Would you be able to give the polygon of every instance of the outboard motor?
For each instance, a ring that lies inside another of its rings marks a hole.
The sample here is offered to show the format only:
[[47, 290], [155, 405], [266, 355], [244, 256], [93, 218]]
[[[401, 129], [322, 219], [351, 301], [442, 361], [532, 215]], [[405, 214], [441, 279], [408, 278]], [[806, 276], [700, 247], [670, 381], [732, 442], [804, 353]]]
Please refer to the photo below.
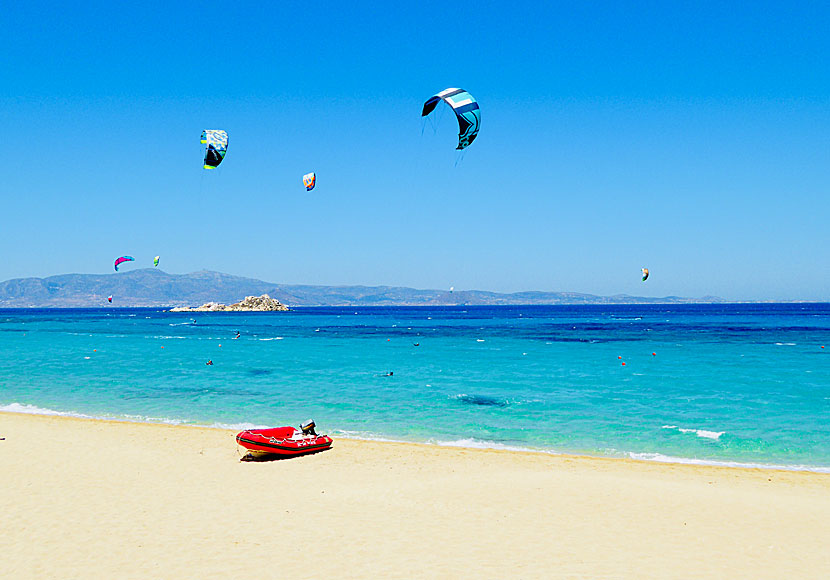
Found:
[[309, 435], [318, 436], [315, 430], [315, 426], [314, 420], [310, 419], [300, 424], [300, 427], [304, 435]]

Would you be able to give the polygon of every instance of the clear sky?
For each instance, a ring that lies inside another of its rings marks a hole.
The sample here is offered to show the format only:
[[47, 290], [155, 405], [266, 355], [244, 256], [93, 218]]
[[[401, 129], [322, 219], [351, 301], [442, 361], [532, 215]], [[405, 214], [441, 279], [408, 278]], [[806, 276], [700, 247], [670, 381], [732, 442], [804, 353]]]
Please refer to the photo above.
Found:
[[[70, 6], [33, 2], [6, 2], [0, 17], [0, 125], [4, 166], [0, 175], [0, 279], [68, 273], [109, 273], [115, 256], [131, 254], [145, 267], [160, 253], [164, 271], [179, 273], [208, 269], [280, 283], [398, 285], [426, 288], [569, 291], [608, 294], [719, 296], [732, 299], [830, 299], [830, 8], [826, 3], [734, 2], [408, 2], [81, 2]], [[481, 104], [482, 122], [478, 139], [459, 160], [456, 124], [448, 107], [438, 106], [435, 127], [419, 117], [424, 100], [448, 86], [468, 89]], [[227, 157], [217, 171], [202, 170], [201, 130], [226, 129], [231, 137]], [[318, 174], [318, 188], [306, 193], [301, 176], [311, 170]], [[643, 265], [652, 271], [647, 283], [639, 281]]]

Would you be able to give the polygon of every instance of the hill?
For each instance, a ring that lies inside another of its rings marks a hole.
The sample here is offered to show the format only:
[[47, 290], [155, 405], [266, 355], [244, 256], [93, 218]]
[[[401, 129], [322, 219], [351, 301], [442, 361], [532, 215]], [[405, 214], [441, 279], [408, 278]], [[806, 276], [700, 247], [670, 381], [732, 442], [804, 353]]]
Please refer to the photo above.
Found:
[[39, 278], [13, 279], [0, 283], [0, 308], [31, 307], [99, 307], [107, 304], [107, 296], [113, 295], [113, 305], [136, 307], [164, 307], [198, 305], [211, 301], [229, 303], [235, 302], [246, 296], [267, 294], [289, 306], [385, 306], [408, 305], [412, 306], [447, 305], [609, 304], [723, 302], [719, 297], [706, 297], [695, 299], [672, 296], [659, 298], [622, 295], [608, 296], [563, 292], [532, 292], [500, 293], [476, 290], [459, 291], [431, 290], [384, 286], [334, 286], [286, 285], [210, 271], [200, 271], [187, 274], [172, 274], [150, 268], [110, 274], [70, 274]]

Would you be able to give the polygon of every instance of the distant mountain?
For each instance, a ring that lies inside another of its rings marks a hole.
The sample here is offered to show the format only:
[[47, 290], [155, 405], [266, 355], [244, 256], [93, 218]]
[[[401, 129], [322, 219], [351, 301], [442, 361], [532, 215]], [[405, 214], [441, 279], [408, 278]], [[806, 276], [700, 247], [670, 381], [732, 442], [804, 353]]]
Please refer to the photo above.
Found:
[[188, 274], [169, 274], [158, 269], [149, 268], [110, 274], [70, 274], [39, 278], [13, 279], [0, 283], [0, 307], [98, 307], [107, 305], [107, 296], [113, 295], [113, 306], [152, 307], [193, 306], [208, 302], [233, 303], [247, 296], [267, 294], [289, 306], [367, 306], [492, 305], [615, 304], [725, 302], [721, 298], [709, 296], [695, 299], [672, 296], [661, 298], [640, 297], [621, 295], [606, 297], [587, 294], [560, 292], [520, 292], [508, 294], [474, 290], [465, 291], [427, 290], [398, 287], [284, 285], [209, 271], [201, 271]]

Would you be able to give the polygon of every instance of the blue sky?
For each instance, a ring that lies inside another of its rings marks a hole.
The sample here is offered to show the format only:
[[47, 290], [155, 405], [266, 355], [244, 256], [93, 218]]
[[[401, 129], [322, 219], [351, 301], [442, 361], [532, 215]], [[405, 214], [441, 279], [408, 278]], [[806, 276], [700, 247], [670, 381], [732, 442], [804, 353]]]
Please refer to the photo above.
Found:
[[[177, 273], [209, 269], [281, 283], [399, 285], [426, 288], [569, 291], [608, 294], [719, 296], [734, 299], [828, 299], [830, 295], [830, 68], [830, 8], [822, 4], [736, 3], [420, 3], [316, 2], [83, 3], [58, 11], [51, 2], [6, 5], [0, 23], [0, 112], [4, 163], [0, 185], [0, 279], [74, 272], [109, 273], [115, 256], [131, 254], [144, 266], [160, 253], [164, 270]], [[467, 88], [481, 104], [482, 124], [478, 139], [459, 160], [456, 123], [447, 107], [437, 109], [435, 126], [420, 119], [422, 102], [447, 86]], [[204, 128], [226, 129], [231, 136], [227, 159], [217, 171], [202, 171], [199, 135]], [[318, 173], [318, 188], [307, 194], [300, 178], [309, 170]], [[643, 265], [653, 272], [647, 284], [639, 280]]]

